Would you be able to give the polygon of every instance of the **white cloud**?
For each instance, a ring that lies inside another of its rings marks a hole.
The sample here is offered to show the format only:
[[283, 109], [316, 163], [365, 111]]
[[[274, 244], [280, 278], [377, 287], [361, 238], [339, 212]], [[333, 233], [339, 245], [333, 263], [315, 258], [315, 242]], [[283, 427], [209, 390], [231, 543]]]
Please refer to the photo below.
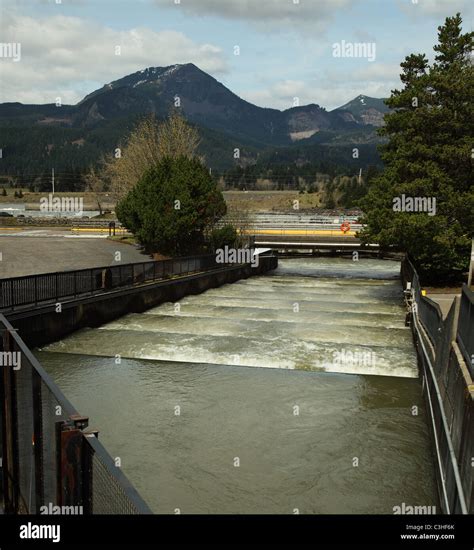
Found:
[[293, 98], [298, 97], [300, 106], [315, 103], [330, 110], [341, 106], [360, 94], [379, 98], [388, 97], [392, 89], [402, 86], [399, 79], [400, 67], [396, 64], [389, 64], [377, 63], [348, 71], [327, 70], [316, 79], [300, 80], [284, 80], [264, 86], [260, 89], [243, 91], [241, 95], [244, 99], [263, 107], [270, 107], [284, 110], [294, 106]]
[[458, 10], [463, 15], [472, 14], [472, 0], [418, 0], [415, 2], [407, 2], [403, 0], [398, 0], [398, 3], [401, 9], [406, 13], [410, 13], [415, 16], [418, 15], [440, 17], [444, 18], [449, 16], [453, 16]]
[[[75, 103], [97, 86], [149, 66], [161, 66], [192, 62], [204, 70], [216, 74], [224, 72], [228, 69], [221, 49], [210, 43], [197, 43], [182, 33], [172, 30], [156, 32], [145, 27], [139, 27], [123, 31], [119, 31], [92, 21], [80, 18], [60, 16], [37, 18], [14, 14], [5, 15], [2, 25], [2, 42], [21, 43], [21, 60], [15, 63], [10, 59], [0, 59], [0, 102], [10, 101], [52, 103], [59, 95], [64, 103]], [[115, 55], [116, 45], [121, 47], [121, 55]]]
[[338, 11], [351, 5], [355, 0], [216, 0], [180, 0], [180, 4], [175, 4], [174, 0], [153, 0], [157, 6], [178, 10], [182, 10], [188, 14], [196, 16], [213, 16], [233, 20], [238, 20], [252, 22], [260, 26], [264, 24], [266, 29], [275, 28], [279, 30], [302, 31], [306, 32], [310, 30], [316, 31], [325, 28], [327, 24]]
[[270, 107], [284, 110], [295, 106], [295, 97], [299, 105], [303, 105], [315, 102], [313, 90], [311, 86], [307, 85], [304, 81], [290, 80], [282, 80], [263, 89], [250, 91], [246, 91], [242, 92], [241, 96], [248, 101], [262, 107]]
[[351, 70], [339, 71], [335, 69], [330, 69], [325, 71], [325, 79], [331, 84], [343, 84], [349, 81], [357, 83], [359, 85], [364, 85], [364, 83], [369, 81], [374, 82], [379, 82], [381, 85], [388, 84], [400, 83], [399, 76], [401, 72], [400, 64], [394, 63], [387, 63], [378, 62], [371, 64], [363, 64]]

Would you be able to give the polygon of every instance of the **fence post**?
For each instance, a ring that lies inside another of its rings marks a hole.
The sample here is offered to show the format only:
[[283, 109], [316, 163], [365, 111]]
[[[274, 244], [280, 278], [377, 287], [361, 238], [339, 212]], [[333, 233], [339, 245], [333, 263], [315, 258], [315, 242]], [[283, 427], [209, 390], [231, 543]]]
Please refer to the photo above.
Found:
[[43, 474], [44, 470], [43, 457], [43, 440], [42, 417], [41, 378], [36, 369], [32, 369], [32, 386], [33, 408], [34, 413], [33, 418], [33, 427], [34, 431], [33, 436], [34, 460], [35, 466], [35, 485], [36, 507], [36, 513], [39, 513], [41, 507], [44, 503], [44, 483]]
[[91, 446], [87, 442], [87, 438], [98, 437], [97, 432], [84, 433], [84, 437], [82, 443], [83, 447], [82, 464], [82, 470], [83, 474], [82, 478], [83, 490], [83, 500], [82, 498], [83, 512], [85, 515], [89, 515], [93, 514], [93, 460], [94, 452]]
[[470, 289], [472, 285], [474, 268], [474, 237], [472, 240], [471, 250], [471, 254], [469, 270], [468, 281], [468, 288]]
[[[15, 381], [12, 367], [2, 367], [0, 374], [0, 398], [1, 408], [0, 417], [1, 458], [1, 466], [0, 471], [3, 475], [3, 486], [4, 508], [5, 513], [10, 514], [16, 514], [19, 508], [18, 487], [18, 475], [19, 471], [18, 462], [18, 449]], [[0, 339], [0, 348], [4, 351], [11, 351], [11, 343], [10, 334], [4, 327], [2, 336]]]
[[84, 463], [83, 456], [84, 452], [83, 443], [83, 435], [82, 431], [88, 424], [88, 418], [77, 415], [71, 417], [66, 421], [61, 421], [56, 424], [57, 430], [57, 463], [58, 467], [57, 476], [57, 501], [59, 506], [83, 506], [84, 501], [89, 501], [90, 495], [86, 494], [86, 490], [89, 485], [84, 486], [83, 481], [84, 474], [83, 467]]
[[455, 296], [451, 307], [454, 308], [453, 324], [452, 324], [450, 341], [455, 341], [457, 336], [459, 320], [460, 308], [461, 300], [462, 296], [461, 294], [461, 298]]

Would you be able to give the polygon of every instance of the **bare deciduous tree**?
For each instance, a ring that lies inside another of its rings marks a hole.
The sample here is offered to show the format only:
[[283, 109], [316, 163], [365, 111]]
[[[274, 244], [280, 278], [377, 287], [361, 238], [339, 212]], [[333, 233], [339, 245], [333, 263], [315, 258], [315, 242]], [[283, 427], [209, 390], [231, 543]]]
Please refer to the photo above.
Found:
[[92, 193], [97, 204], [101, 217], [103, 213], [102, 202], [102, 198], [105, 191], [107, 191], [107, 184], [101, 176], [96, 172], [94, 168], [91, 168], [89, 172], [85, 177], [86, 187], [86, 191]]
[[183, 117], [176, 110], [171, 113], [170, 117], [159, 126], [158, 131], [158, 148], [160, 157], [176, 157], [183, 156], [189, 158], [195, 157], [200, 141], [199, 133], [195, 128], [191, 127]]
[[227, 203], [227, 213], [223, 221], [228, 224], [232, 225], [236, 230], [238, 237], [238, 246], [244, 246], [248, 245], [251, 243], [255, 225], [255, 216], [249, 209], [242, 206], [238, 206]]
[[108, 182], [110, 190], [116, 200], [120, 200], [135, 186], [146, 170], [154, 166], [165, 156], [174, 157], [184, 156], [188, 158], [195, 157], [200, 141], [198, 131], [189, 124], [178, 111], [174, 110], [166, 120], [159, 125], [153, 114], [143, 118], [129, 136], [124, 147], [120, 147], [111, 155], [103, 161], [99, 176], [102, 181]]

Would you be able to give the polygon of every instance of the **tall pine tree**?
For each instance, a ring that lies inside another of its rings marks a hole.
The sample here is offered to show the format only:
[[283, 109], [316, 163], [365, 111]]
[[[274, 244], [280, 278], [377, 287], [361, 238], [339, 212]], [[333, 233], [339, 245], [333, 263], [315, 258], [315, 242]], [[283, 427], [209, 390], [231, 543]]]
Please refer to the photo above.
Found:
[[[462, 34], [462, 19], [459, 13], [455, 16], [447, 18], [444, 25], [438, 28], [438, 43], [434, 48], [436, 55], [431, 65], [424, 54], [410, 54], [401, 65], [403, 89], [393, 91], [386, 104], [393, 110], [385, 117], [386, 125], [380, 132], [389, 140], [380, 150], [385, 166], [383, 174], [371, 183], [368, 194], [362, 202], [366, 227], [361, 234], [363, 241], [379, 242], [383, 248], [395, 247], [410, 253], [424, 282], [446, 282], [460, 278], [468, 266], [471, 241], [474, 230], [474, 192], [473, 169], [474, 157], [474, 68], [471, 55], [474, 33]], [[395, 200], [401, 196], [436, 199], [436, 213], [398, 211], [394, 210]]]

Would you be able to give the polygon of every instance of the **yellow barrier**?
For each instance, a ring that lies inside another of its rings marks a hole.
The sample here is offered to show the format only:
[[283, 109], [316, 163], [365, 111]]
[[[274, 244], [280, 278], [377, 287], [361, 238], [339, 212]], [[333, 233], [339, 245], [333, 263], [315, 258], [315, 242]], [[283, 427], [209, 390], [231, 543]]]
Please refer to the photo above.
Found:
[[[340, 230], [306, 230], [288, 229], [284, 230], [274, 229], [264, 229], [260, 230], [244, 230], [242, 233], [254, 235], [265, 235], [288, 236], [321, 236], [354, 237], [357, 233], [353, 231], [344, 232]], [[70, 231], [84, 232], [109, 233], [109, 228], [96, 228], [74, 227]], [[116, 234], [126, 234], [129, 232], [125, 229], [115, 229]]]
[[346, 236], [350, 236], [352, 237], [356, 235], [355, 231], [344, 232], [340, 230], [308, 230], [288, 229], [284, 230], [274, 229], [264, 229], [260, 230], [248, 230], [244, 232], [246, 233], [254, 235], [266, 235], [289, 236], [339, 236], [337, 237]]
[[[95, 228], [85, 227], [75, 227], [71, 228], [72, 233], [73, 232], [79, 232], [100, 233], [107, 233], [107, 235], [110, 231], [109, 228], [103, 228], [99, 227]], [[120, 228], [116, 228], [115, 231], [115, 235], [119, 234], [122, 235], [128, 234], [128, 230]]]

